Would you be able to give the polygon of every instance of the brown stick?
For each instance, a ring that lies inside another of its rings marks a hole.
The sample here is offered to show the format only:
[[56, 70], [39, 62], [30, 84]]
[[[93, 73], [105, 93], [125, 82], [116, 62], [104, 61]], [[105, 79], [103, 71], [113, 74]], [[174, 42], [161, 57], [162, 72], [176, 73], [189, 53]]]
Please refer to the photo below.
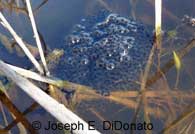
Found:
[[[34, 102], [31, 106], [26, 109], [22, 114], [23, 116], [35, 110], [35, 107], [36, 109], [38, 105], [39, 107], [38, 103]], [[20, 120], [16, 119], [12, 121], [9, 125], [4, 128], [4, 130], [9, 130], [15, 126], [16, 124], [20, 122]]]
[[3, 91], [0, 90], [0, 100], [8, 109], [16, 118], [16, 119], [22, 123], [29, 132], [29, 133], [34, 134], [38, 134], [32, 127], [31, 123], [29, 123], [29, 122], [17, 108], [10, 100]]
[[[146, 87], [149, 87], [150, 86], [158, 80], [163, 76], [163, 74], [167, 73], [174, 65], [175, 65], [174, 60], [173, 58], [169, 60], [160, 70], [161, 71], [158, 71], [152, 76], [147, 80]], [[187, 44], [184, 48], [180, 49], [177, 53], [180, 58], [184, 57], [187, 53], [189, 53], [190, 50], [194, 47], [195, 47], [195, 39], [193, 39], [188, 43]]]

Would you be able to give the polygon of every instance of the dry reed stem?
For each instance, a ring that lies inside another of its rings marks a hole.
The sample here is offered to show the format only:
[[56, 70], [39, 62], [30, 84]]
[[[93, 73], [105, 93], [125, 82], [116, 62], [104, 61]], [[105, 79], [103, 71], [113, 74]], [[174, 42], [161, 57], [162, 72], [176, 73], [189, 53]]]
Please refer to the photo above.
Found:
[[[52, 98], [44, 92], [39, 88], [26, 79], [22, 77], [16, 73], [8, 66], [2, 61], [0, 61], [0, 68], [3, 73], [13, 81], [25, 92], [33, 99], [38, 103], [48, 112], [59, 121], [64, 124], [67, 123], [79, 122], [83, 124], [83, 130], [73, 130], [74, 133], [81, 134], [85, 133], [92, 134], [99, 134], [101, 133], [96, 130], [91, 130], [89, 131], [87, 123], [79, 117], [66, 108], [63, 104], [61, 104], [54, 99]], [[91, 128], [93, 129], [92, 126]]]
[[[37, 132], [33, 129], [31, 124], [30, 124], [26, 118], [24, 118], [22, 114], [17, 108], [10, 100], [9, 97], [7, 97], [5, 93], [0, 89], [0, 99], [1, 101], [9, 110], [16, 118], [18, 120], [22, 123], [29, 132], [33, 134], [37, 134]], [[4, 131], [6, 131], [5, 129]]]
[[[0, 107], [3, 118], [4, 124], [7, 125], [8, 125], [8, 123], [5, 111], [3, 106], [1, 102], [0, 103]], [[7, 131], [7, 134], [11, 134], [11, 132], [9, 131]], [[0, 129], [0, 133], [3, 133], [1, 131]]]
[[[145, 96], [148, 98], [160, 98], [158, 97], [164, 98], [169, 96], [181, 98], [181, 97], [185, 99], [189, 98], [190, 99], [195, 99], [195, 92], [194, 94], [192, 89], [192, 91], [179, 91], [181, 90], [175, 91], [170, 90], [168, 91], [160, 91], [156, 90], [152, 91], [147, 90], [145, 93]], [[137, 91], [123, 91], [125, 92], [118, 91], [114, 91], [116, 92], [112, 92], [111, 95], [113, 96], [124, 98], [136, 98], [139, 94], [139, 92]]]
[[[21, 48], [19, 48], [21, 47], [17, 45], [17, 42], [13, 41], [10, 39], [5, 35], [1, 33], [0, 34], [0, 41], [10, 53], [13, 53], [14, 48], [15, 49], [18, 56], [22, 56], [25, 55]], [[36, 56], [37, 58], [38, 53], [39, 53], [37, 48], [25, 42], [24, 42], [26, 46], [35, 58]]]
[[[147, 63], [145, 68], [144, 71], [143, 77], [142, 77], [141, 81], [140, 94], [136, 97], [138, 97], [138, 105], [137, 105], [135, 113], [132, 120], [132, 123], [136, 123], [137, 119], [138, 116], [140, 111], [141, 111], [141, 107], [143, 104], [144, 118], [145, 118], [149, 119], [148, 115], [149, 111], [147, 105], [148, 105], [147, 102], [147, 98], [145, 96], [146, 87], [146, 83], [148, 78], [148, 76], [150, 72], [151, 67], [153, 62], [153, 57], [155, 50], [156, 46], [155, 48], [155, 45], [153, 45], [149, 55]], [[129, 131], [132, 133], [134, 133], [134, 130]], [[145, 116], [146, 114], [147, 116], [147, 117]], [[145, 132], [148, 133], [148, 131]]]
[[47, 75], [49, 75], [49, 71], [47, 65], [44, 54], [41, 43], [40, 38], [38, 33], [37, 28], [34, 17], [30, 2], [30, 0], [26, 0], [26, 3], [29, 16], [32, 26], [32, 27], [34, 34], [34, 35], [36, 42], [39, 52], [40, 57], [43, 65], [44, 67], [44, 71], [45, 71]]
[[158, 69], [160, 69], [160, 61], [162, 50], [162, 29], [161, 31], [162, 25], [162, 0], [155, 0], [155, 37], [156, 41], [155, 42], [158, 52]]
[[49, 0], [44, 0], [34, 9], [33, 13], [36, 14], [42, 6], [44, 6], [48, 1]]
[[17, 13], [22, 13], [26, 14], [27, 13], [26, 9], [22, 7], [18, 7], [17, 5], [13, 4], [7, 3], [0, 1], [0, 8], [4, 8], [3, 9], [5, 8], [11, 11], [15, 11]]
[[166, 125], [168, 126], [164, 128], [159, 134], [163, 134], [169, 131], [174, 128], [180, 123], [185, 120], [191, 117], [192, 116], [194, 116], [195, 112], [195, 108], [194, 108], [190, 110], [189, 110], [186, 112], [185, 112], [178, 118], [168, 125]]
[[[154, 75], [150, 77], [147, 81], [146, 87], [149, 87], [150, 86], [158, 80], [165, 74], [171, 69], [169, 68], [172, 68], [175, 64], [174, 60], [173, 58], [169, 60], [160, 70], [161, 71], [157, 71]], [[191, 49], [195, 47], [195, 39], [193, 39], [186, 44], [188, 45], [185, 45], [185, 47], [179, 50], [177, 53], [180, 59], [181, 59], [187, 54], [188, 54]]]
[[41, 74], [42, 74], [44, 73], [42, 68], [40, 64], [38, 62], [34, 57], [27, 47], [26, 46], [24, 42], [22, 40], [17, 34], [11, 26], [3, 15], [1, 11], [0, 12], [0, 20], [1, 20], [0, 22], [11, 34], [17, 42], [19, 46], [23, 49], [24, 52], [30, 60]]
[[[179, 17], [176, 17], [173, 13], [166, 9], [167, 8], [162, 7], [163, 14], [167, 15], [168, 16], [173, 20], [179, 22], [177, 21], [181, 21], [177, 18]], [[145, 0], [154, 7], [155, 5], [154, 1], [152, 0]]]
[[[35, 102], [30, 106], [29, 105], [29, 109], [28, 107], [24, 112], [22, 112], [23, 117], [24, 116], [29, 113], [35, 110], [35, 107], [36, 109], [39, 105], [39, 104]], [[15, 120], [14, 120], [8, 125], [3, 129], [5, 130], [9, 130], [15, 126], [18, 122], [19, 122], [21, 121], [16, 118]]]

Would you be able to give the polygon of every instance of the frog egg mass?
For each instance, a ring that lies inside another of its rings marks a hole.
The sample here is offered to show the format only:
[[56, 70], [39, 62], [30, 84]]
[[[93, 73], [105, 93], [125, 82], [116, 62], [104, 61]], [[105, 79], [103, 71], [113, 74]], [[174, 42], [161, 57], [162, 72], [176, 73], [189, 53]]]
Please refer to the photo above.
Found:
[[56, 72], [57, 75], [63, 79], [67, 80], [71, 82], [82, 84], [93, 88], [99, 91], [126, 90], [130, 89], [134, 86], [134, 81], [138, 80], [141, 70], [144, 69], [146, 63], [152, 46], [152, 34], [147, 32], [143, 24], [132, 19], [123, 17], [117, 14], [104, 12], [95, 16], [91, 16], [85, 19], [82, 19], [80, 23], [74, 26], [72, 32], [65, 39], [64, 49], [65, 53], [58, 66]]

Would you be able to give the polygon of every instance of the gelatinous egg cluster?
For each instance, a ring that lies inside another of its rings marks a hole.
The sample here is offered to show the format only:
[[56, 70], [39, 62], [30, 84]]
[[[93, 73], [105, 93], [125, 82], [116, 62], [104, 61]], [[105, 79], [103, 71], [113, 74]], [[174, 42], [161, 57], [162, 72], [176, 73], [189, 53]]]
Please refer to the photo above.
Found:
[[90, 17], [86, 19], [82, 19], [80, 24], [74, 26], [72, 33], [66, 37], [65, 42], [64, 48], [65, 52], [63, 59], [58, 67], [58, 73], [61, 78], [74, 82], [90, 86], [98, 90], [105, 91], [123, 89], [130, 89], [135, 81], [136, 81], [147, 60], [152, 44], [152, 36], [146, 30], [144, 25], [129, 18], [122, 17], [116, 14], [102, 13], [101, 15]]

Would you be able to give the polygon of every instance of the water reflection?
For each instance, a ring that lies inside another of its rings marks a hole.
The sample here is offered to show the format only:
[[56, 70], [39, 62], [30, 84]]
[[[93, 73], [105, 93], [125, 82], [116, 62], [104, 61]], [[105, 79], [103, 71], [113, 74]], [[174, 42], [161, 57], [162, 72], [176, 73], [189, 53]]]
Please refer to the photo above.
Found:
[[[89, 50], [91, 45], [96, 46], [101, 46], [101, 49], [110, 46], [107, 44], [111, 41], [108, 39], [93, 43], [94, 39], [90, 38], [91, 35], [96, 38], [101, 38], [105, 36], [105, 31], [99, 30], [107, 24], [105, 23], [97, 24], [90, 36], [89, 32], [81, 32], [86, 28], [81, 25], [77, 25], [79, 21], [86, 22], [86, 16], [96, 14], [99, 9], [106, 8], [109, 10], [122, 16], [129, 16], [130, 14], [134, 14], [134, 18], [141, 22], [149, 26], [149, 30], [153, 30], [153, 22], [154, 18], [153, 13], [154, 6], [152, 0], [142, 1], [136, 1], [134, 8], [135, 13], [131, 13], [132, 5], [129, 5], [129, 0], [120, 1], [114, 0], [109, 1], [97, 0], [76, 0], [52, 1], [50, 0], [36, 12], [36, 18], [38, 26], [47, 44], [51, 48], [59, 48], [68, 49], [64, 45], [64, 37], [68, 35], [71, 31], [71, 29], [74, 29], [73, 34], [80, 31], [80, 36], [72, 36], [69, 41], [69, 45], [77, 46], [79, 43], [84, 41], [80, 37], [84, 38], [85, 43], [90, 45], [85, 47], [74, 47], [73, 55], [68, 57], [65, 63], [72, 65], [79, 59], [79, 62], [82, 66], [81, 71], [86, 70], [86, 66], [91, 65], [91, 59], [94, 61], [101, 59], [94, 63], [99, 67], [112, 71], [116, 69], [118, 65], [115, 61], [105, 59], [116, 56], [117, 61], [127, 64], [133, 59], [129, 54], [130, 52], [126, 49], [132, 49], [136, 39], [131, 36], [126, 38], [118, 44], [119, 48], [112, 49], [107, 50], [103, 57], [96, 53], [98, 48], [94, 50], [94, 53], [89, 56], [87, 55], [81, 56], [77, 59], [75, 59], [74, 55], [84, 53]], [[175, 27], [181, 24], [181, 20], [185, 14], [191, 16], [195, 16], [193, 5], [194, 1], [193, 0], [185, 1], [185, 6], [184, 6], [184, 1], [180, 0], [178, 1], [164, 1], [163, 28], [167, 37], [165, 39], [165, 50], [164, 57], [162, 57], [162, 63], [165, 63], [167, 59], [171, 57], [172, 51], [181, 47], [193, 36], [194, 28], [184, 26], [175, 31]], [[127, 109], [120, 105], [114, 105], [104, 100], [92, 102], [79, 106], [78, 110], [87, 121], [89, 115], [86, 110], [91, 113], [96, 113], [94, 109], [90, 111], [91, 106], [104, 116], [104, 118], [111, 119], [123, 119], [126, 123], [130, 120], [132, 113]], [[23, 12], [17, 16], [15, 12], [10, 13], [9, 9], [1, 5], [1, 9], [5, 10], [6, 15], [16, 30], [23, 38], [26, 41], [30, 44], [35, 44], [32, 38], [32, 32], [28, 20]], [[194, 81], [194, 75], [193, 60], [194, 54], [193, 52], [182, 61], [185, 65], [181, 74], [181, 82], [179, 87], [182, 89], [193, 89]], [[7, 56], [8, 52], [1, 44], [1, 50], [0, 57], [6, 61], [11, 61], [13, 64], [21, 66], [25, 65], [33, 66], [25, 59], [17, 58], [16, 54]], [[174, 70], [167, 74], [168, 85], [161, 83], [159, 85], [153, 87], [160, 92], [165, 89], [173, 87], [175, 80], [175, 73]], [[138, 29], [132, 27], [133, 23], [131, 24], [128, 23], [130, 28], [125, 30], [124, 27], [116, 27], [116, 25], [110, 25], [106, 32], [107, 33], [117, 32], [126, 35], [130, 31], [135, 33]], [[29, 98], [27, 98], [25, 94], [18, 93], [18, 97], [15, 97], [14, 101], [19, 108], [23, 109], [29, 105]], [[104, 76], [105, 74], [100, 70], [92, 77], [99, 77], [93, 81], [102, 87], [98, 82], [99, 79], [106, 79], [98, 76]], [[150, 98], [150, 103], [154, 102], [159, 103], [154, 107], [158, 107], [163, 104], [167, 100], [156, 99]], [[77, 78], [79, 70], [75, 71], [74, 70], [70, 73], [65, 73], [67, 78], [73, 77]], [[123, 92], [122, 102], [126, 104], [125, 106], [132, 106], [136, 101], [129, 100], [132, 103], [126, 103], [128, 99], [123, 98], [126, 94]], [[135, 63], [139, 65], [140, 55], [133, 52], [130, 53], [137, 56], [134, 58], [136, 59]], [[119, 18], [120, 25], [126, 25], [128, 20], [123, 18]], [[131, 72], [123, 72], [121, 75], [131, 74], [129, 80], [134, 79], [134, 74]], [[115, 81], [119, 83], [122, 82], [115, 77], [118, 76], [114, 74], [109, 77], [118, 81]], [[82, 77], [88, 77], [89, 70], [81, 73]], [[44, 118], [49, 116], [45, 115], [36, 117], [46, 123]], [[33, 0], [34, 7], [37, 7], [41, 1]], [[7, 32], [0, 25], [0, 32], [7, 35]], [[25, 103], [21, 107], [21, 102], [20, 98], [25, 98]], [[107, 91], [102, 92], [99, 93], [106, 96], [110, 95]], [[106, 22], [116, 18], [112, 14]], [[120, 37], [114, 36], [110, 37], [116, 40]], [[120, 53], [117, 57], [115, 53], [120, 49]], [[98, 114], [90, 114], [90, 117], [96, 119], [94, 115]], [[158, 124], [156, 129], [163, 129], [157, 127], [160, 126], [159, 122], [155, 122]], [[185, 107], [182, 105], [177, 105], [175, 109], [179, 107]], [[133, 66], [129, 66], [130, 70], [134, 69]], [[107, 113], [113, 113], [116, 112], [115, 116]], [[109, 80], [104, 83], [109, 85]], [[32, 114], [29, 118], [35, 118]], [[79, 79], [74, 81], [79, 82]], [[139, 39], [143, 38], [141, 35]], [[136, 51], [140, 49], [137, 47]], [[121, 95], [118, 93], [117, 97]], [[172, 97], [176, 96], [174, 93]], [[15, 3], [13, 4], [17, 5], [19, 4]], [[89, 80], [85, 80], [84, 83]], [[13, 95], [13, 92], [9, 93]], [[44, 133], [46, 132], [40, 131]]]

